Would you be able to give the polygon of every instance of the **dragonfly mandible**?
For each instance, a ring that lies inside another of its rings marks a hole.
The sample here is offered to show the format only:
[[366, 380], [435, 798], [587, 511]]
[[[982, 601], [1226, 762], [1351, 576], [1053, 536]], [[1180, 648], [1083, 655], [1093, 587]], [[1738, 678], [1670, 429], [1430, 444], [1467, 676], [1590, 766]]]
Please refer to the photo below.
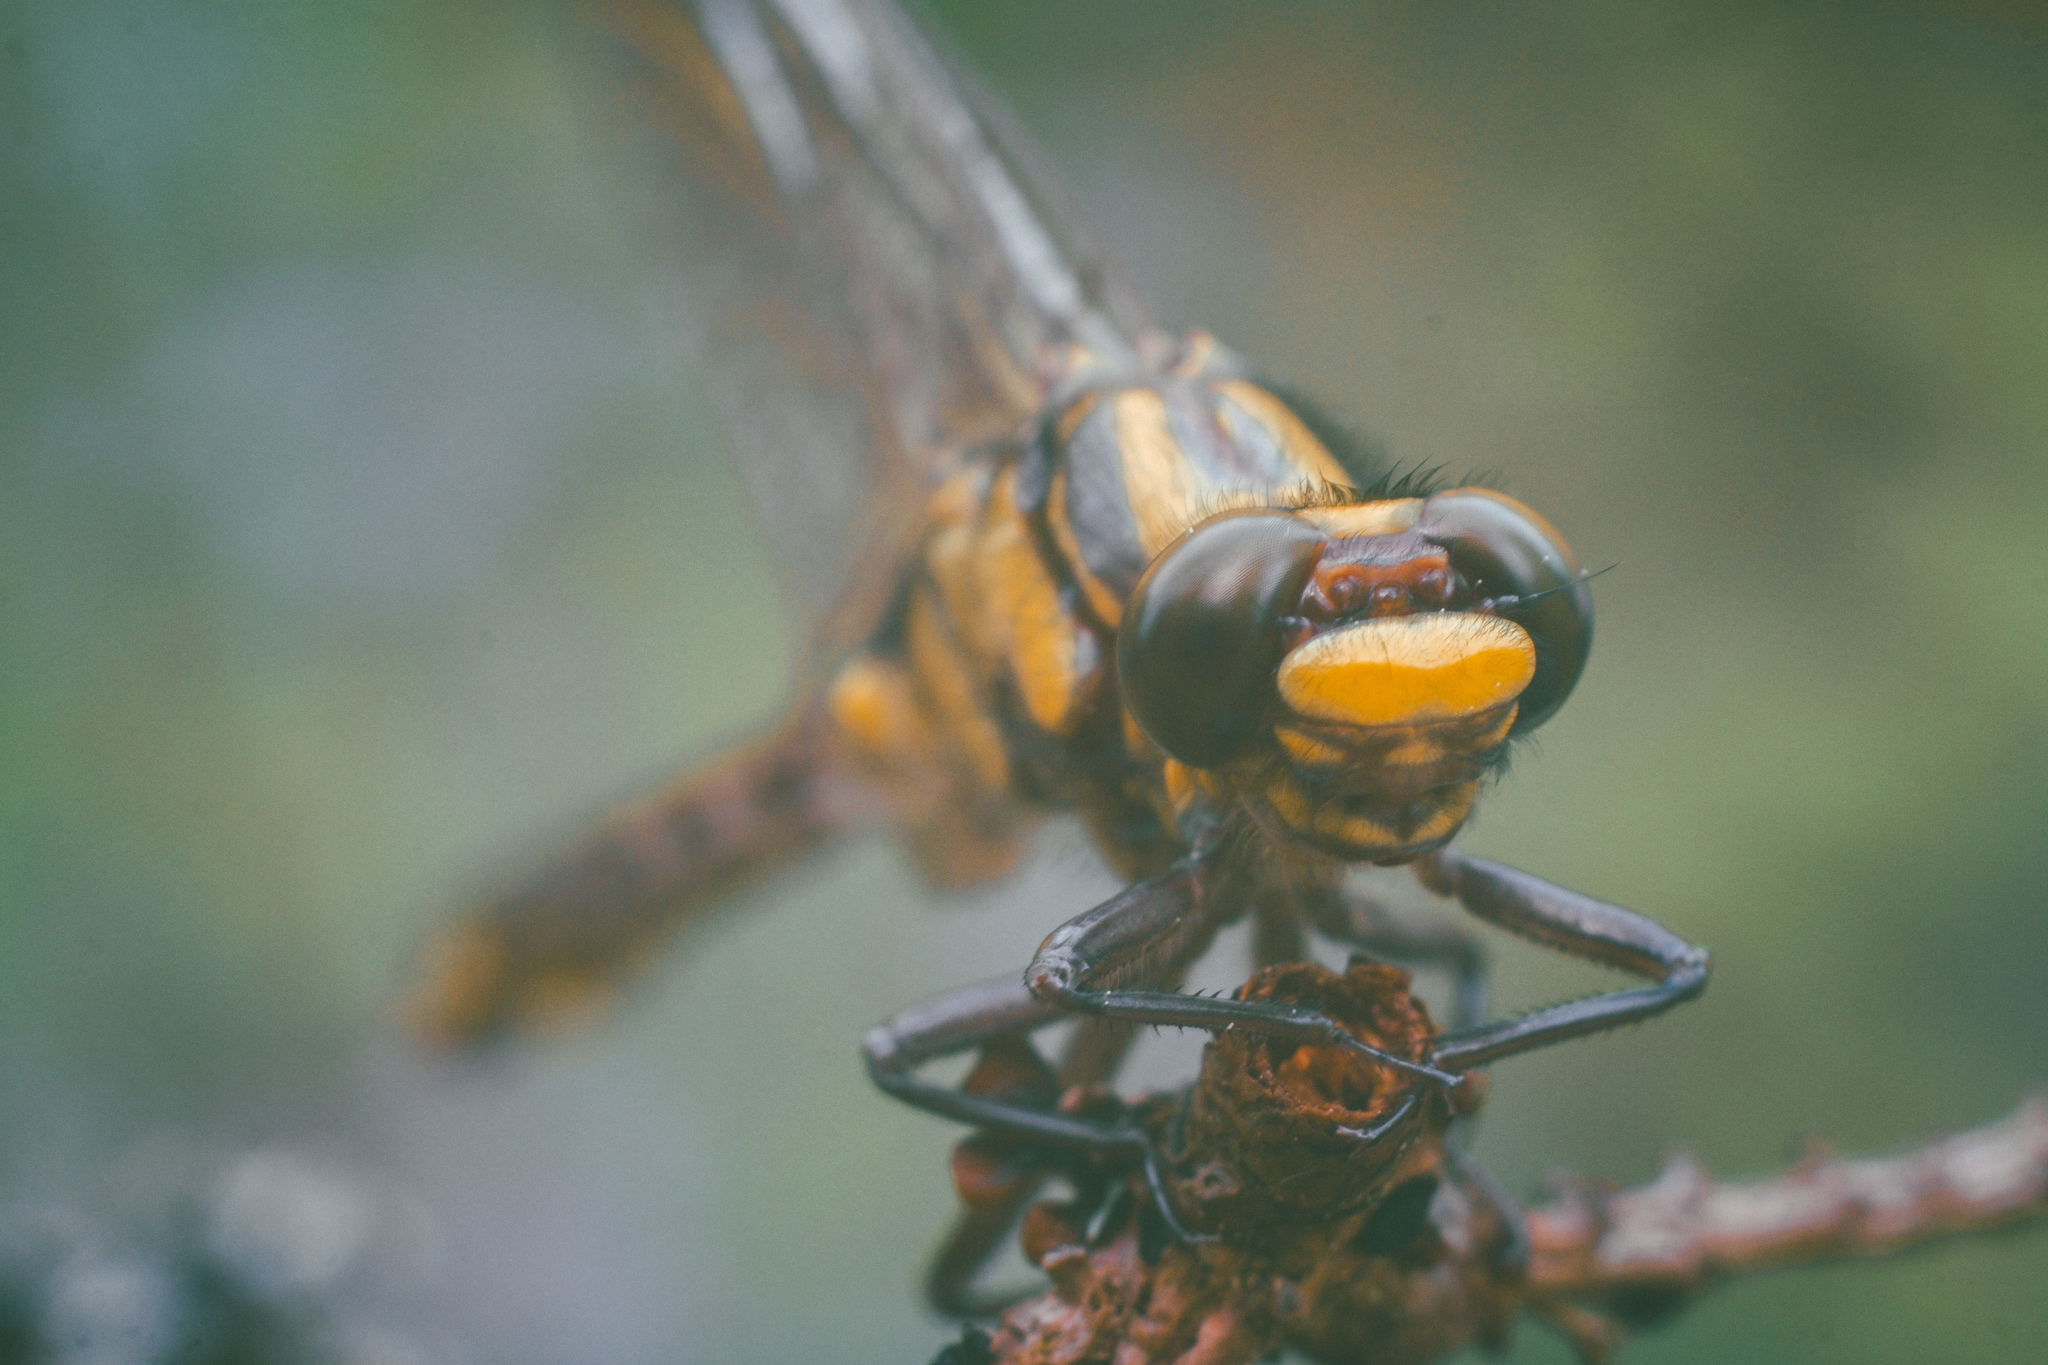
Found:
[[[455, 1048], [538, 1028], [608, 995], [676, 931], [739, 887], [858, 828], [891, 827], [930, 882], [952, 888], [1002, 877], [1037, 821], [1076, 816], [1127, 889], [1060, 923], [1024, 968], [910, 1008], [869, 1033], [863, 1055], [882, 1089], [932, 1113], [1044, 1147], [1150, 1163], [1137, 1128], [1057, 1105], [1057, 1093], [1110, 1080], [1138, 1024], [1255, 1031], [1305, 1045], [1344, 1048], [1425, 1078], [1454, 1103], [1478, 1066], [1663, 1011], [1704, 989], [1708, 955], [1644, 917], [1450, 848], [1483, 783], [1570, 694], [1592, 642], [1592, 594], [1567, 542], [1540, 514], [1500, 492], [1391, 473], [1309, 406], [1208, 335], [1157, 326], [1015, 122], [931, 33], [886, 0], [608, 0], [597, 27], [670, 174], [655, 184], [679, 266], [675, 308], [690, 326], [799, 599], [819, 604], [795, 698], [781, 722], [620, 811], [531, 877], [445, 930], [427, 954], [410, 1014], [423, 1038]], [[1457, 984], [1450, 1026], [1420, 1058], [1382, 1055], [1310, 1009], [1176, 991], [1223, 926], [1250, 917], [1261, 962], [1301, 959], [1312, 936], [1450, 972]], [[1488, 1022], [1479, 947], [1463, 928], [1395, 913], [1346, 877], [1359, 864], [1410, 865], [1427, 889], [1528, 940], [1642, 977], [1645, 985]], [[1079, 1015], [1051, 1096], [994, 1093], [927, 1080], [925, 1062], [1018, 1039]], [[932, 1272], [934, 1301], [964, 1310], [976, 1270], [1035, 1187], [1031, 1172], [965, 1218]], [[1461, 1158], [1462, 1177], [1496, 1200], [1485, 1174]], [[1177, 1228], [1171, 1197], [1155, 1180], [1161, 1218]]]

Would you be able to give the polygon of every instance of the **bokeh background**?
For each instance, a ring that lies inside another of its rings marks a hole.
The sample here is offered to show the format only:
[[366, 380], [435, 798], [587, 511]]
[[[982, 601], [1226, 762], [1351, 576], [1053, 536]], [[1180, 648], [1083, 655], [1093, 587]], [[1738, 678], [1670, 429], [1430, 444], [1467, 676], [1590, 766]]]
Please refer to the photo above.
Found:
[[[881, 843], [848, 847], [743, 900], [597, 1032], [473, 1069], [423, 1061], [388, 1017], [407, 954], [437, 917], [597, 808], [773, 713], [794, 639], [702, 393], [652, 307], [615, 141], [545, 5], [428, 0], [355, 4], [0, 0], [0, 1359], [923, 1362], [945, 1334], [914, 1299], [921, 1259], [949, 1213], [948, 1128], [872, 1094], [853, 1057], [860, 1029], [932, 989], [1012, 966], [1101, 879], [1074, 838], [1052, 836], [1033, 880], [938, 904]], [[1366, 429], [1402, 460], [1500, 472], [1599, 565], [1600, 643], [1580, 692], [1491, 798], [1465, 845], [1651, 913], [1717, 952], [1706, 999], [1650, 1026], [1499, 1066], [1481, 1152], [1524, 1191], [1554, 1166], [1638, 1180], [1680, 1142], [1729, 1174], [1781, 1164], [1804, 1134], [1874, 1150], [1996, 1117], [2048, 1071], [2048, 20], [2023, 3], [1456, 5], [958, 0], [941, 17], [1045, 142], [1163, 317], [1205, 325]], [[1785, 1274], [1732, 1286], [1628, 1351], [1631, 1361], [2014, 1362], [2048, 1359], [2048, 1228], [1869, 1265]], [[207, 1347], [189, 1300], [200, 1261], [267, 1306], [269, 1327]], [[1519, 1005], [1598, 985], [1598, 975], [1503, 942], [1498, 996]], [[1190, 1043], [1152, 1046], [1140, 1070], [1163, 1081], [1193, 1064]], [[1530, 1325], [1512, 1358], [1558, 1363], [1566, 1349]]]

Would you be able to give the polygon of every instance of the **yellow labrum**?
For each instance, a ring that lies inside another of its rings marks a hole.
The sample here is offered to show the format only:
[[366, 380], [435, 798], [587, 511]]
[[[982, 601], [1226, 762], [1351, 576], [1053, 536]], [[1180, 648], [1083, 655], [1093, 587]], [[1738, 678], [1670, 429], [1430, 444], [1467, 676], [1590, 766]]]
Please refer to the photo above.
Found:
[[1400, 725], [1468, 716], [1513, 701], [1530, 684], [1535, 668], [1535, 645], [1523, 628], [1498, 617], [1459, 613], [1435, 612], [1371, 619], [1314, 637], [1285, 656], [1277, 676], [1280, 695], [1287, 705], [1304, 718], [1361, 726]]

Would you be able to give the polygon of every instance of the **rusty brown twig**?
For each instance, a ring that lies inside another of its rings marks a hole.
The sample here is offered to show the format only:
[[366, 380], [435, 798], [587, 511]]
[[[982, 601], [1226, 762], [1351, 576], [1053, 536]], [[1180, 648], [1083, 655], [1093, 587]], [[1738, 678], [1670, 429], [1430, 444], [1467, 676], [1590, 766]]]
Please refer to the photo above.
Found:
[[1650, 1184], [1623, 1191], [1584, 1182], [1562, 1182], [1556, 1199], [1531, 1214], [1532, 1251], [1523, 1293], [1530, 1308], [1553, 1318], [1592, 1360], [1602, 1358], [1619, 1322], [1658, 1316], [1735, 1273], [1835, 1259], [1889, 1255], [1935, 1238], [1994, 1228], [2048, 1213], [2048, 1101], [2036, 1096], [1996, 1122], [1887, 1157], [1842, 1160], [1818, 1147], [1784, 1174], [1750, 1180], [1717, 1181], [1691, 1155], [1675, 1152]]
[[[1263, 1039], [1224, 1034], [1207, 1047], [1200, 1077], [1190, 1090], [1145, 1101], [1142, 1117], [1170, 1165], [1168, 1184], [1183, 1221], [1216, 1240], [1181, 1246], [1166, 1238], [1135, 1176], [1105, 1221], [1097, 1198], [1037, 1204], [1025, 1218], [1024, 1251], [1052, 1276], [1052, 1289], [1005, 1312], [991, 1337], [972, 1333], [949, 1352], [956, 1365], [1247, 1365], [1286, 1344], [1320, 1361], [1365, 1365], [1421, 1365], [1469, 1345], [1499, 1348], [1525, 1313], [1551, 1323], [1590, 1361], [1603, 1361], [1631, 1329], [1667, 1315], [1720, 1280], [1749, 1271], [1845, 1257], [1885, 1255], [1937, 1237], [1992, 1228], [2048, 1213], [2048, 1101], [2032, 1099], [1998, 1122], [1890, 1157], [1844, 1160], [1817, 1149], [1786, 1173], [1747, 1181], [1716, 1181], [1688, 1154], [1672, 1155], [1655, 1181], [1627, 1191], [1577, 1178], [1561, 1180], [1552, 1201], [1530, 1212], [1528, 1258], [1517, 1264], [1503, 1215], [1461, 1171], [1446, 1137], [1453, 1115], [1441, 1098], [1403, 1074], [1330, 1049], [1273, 1050]], [[1342, 976], [1305, 964], [1261, 971], [1245, 992], [1317, 1005], [1376, 1046], [1415, 1058], [1429, 1039], [1430, 1022], [1397, 969], [1361, 963]]]

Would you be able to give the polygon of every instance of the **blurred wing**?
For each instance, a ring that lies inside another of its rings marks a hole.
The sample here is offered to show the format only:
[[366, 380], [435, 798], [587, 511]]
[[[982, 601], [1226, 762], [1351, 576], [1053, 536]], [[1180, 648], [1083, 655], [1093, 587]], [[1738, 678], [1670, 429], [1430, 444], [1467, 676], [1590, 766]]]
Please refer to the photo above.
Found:
[[1096, 240], [1006, 115], [903, 11], [879, 0], [605, 0], [595, 12], [634, 93], [633, 123], [654, 133], [656, 166], [644, 188], [674, 285], [663, 301], [709, 377], [747, 485], [766, 522], [798, 608], [813, 618], [812, 661], [826, 663], [873, 632], [920, 530], [924, 495], [970, 447], [1011, 435], [1042, 406], [1079, 347], [1108, 365], [1131, 365], [1158, 346], [1135, 295], [1109, 267]]

